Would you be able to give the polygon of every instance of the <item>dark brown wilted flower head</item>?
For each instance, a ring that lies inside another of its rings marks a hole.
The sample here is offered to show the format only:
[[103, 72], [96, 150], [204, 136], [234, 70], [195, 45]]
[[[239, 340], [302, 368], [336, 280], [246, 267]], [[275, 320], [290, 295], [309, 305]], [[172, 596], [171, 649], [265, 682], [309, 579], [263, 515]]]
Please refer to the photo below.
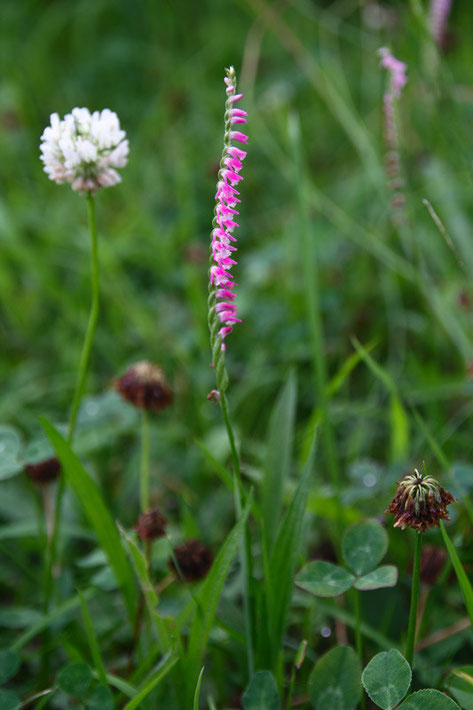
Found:
[[422, 476], [416, 468], [413, 474], [406, 475], [398, 484], [398, 488], [392, 502], [385, 512], [394, 514], [395, 518], [394, 527], [399, 527], [403, 530], [410, 526], [419, 532], [423, 532], [432, 527], [439, 526], [440, 520], [449, 520], [447, 506], [456, 500], [451, 494], [443, 489], [434, 477], [428, 475]]
[[158, 411], [165, 408], [171, 404], [173, 397], [172, 392], [168, 385], [164, 374], [160, 367], [152, 363], [146, 361], [142, 361], [132, 366], [119, 378], [114, 383], [116, 389], [123, 398], [138, 408], [154, 411]]
[[167, 521], [157, 508], [141, 513], [135, 526], [138, 535], [143, 541], [150, 542], [166, 534], [165, 528], [167, 524]]
[[213, 561], [213, 554], [210, 549], [198, 540], [189, 540], [174, 549], [174, 554], [178, 567], [177, 568], [173, 558], [171, 557], [168, 562], [169, 567], [178, 575], [183, 577], [187, 581], [196, 581], [205, 577], [210, 569]]
[[25, 471], [32, 482], [38, 485], [45, 485], [52, 482], [58, 478], [61, 469], [61, 465], [57, 457], [50, 457], [50, 458], [34, 463], [25, 465]]

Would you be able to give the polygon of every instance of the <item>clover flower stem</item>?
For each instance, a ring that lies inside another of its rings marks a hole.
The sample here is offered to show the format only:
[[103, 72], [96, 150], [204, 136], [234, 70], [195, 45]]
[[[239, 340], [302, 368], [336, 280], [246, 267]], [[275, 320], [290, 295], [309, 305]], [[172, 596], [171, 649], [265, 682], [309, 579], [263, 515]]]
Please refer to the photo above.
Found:
[[69, 444], [72, 444], [74, 436], [78, 413], [81, 400], [83, 395], [92, 345], [97, 323], [99, 310], [99, 275], [98, 252], [98, 242], [94, 198], [90, 192], [87, 197], [89, 222], [91, 241], [91, 247], [90, 258], [92, 303], [85, 337], [80, 359], [79, 372], [70, 415], [67, 440]]
[[[92, 298], [89, 318], [79, 364], [79, 372], [69, 419], [67, 438], [68, 445], [72, 445], [75, 431], [78, 413], [85, 386], [92, 345], [98, 319], [99, 307], [99, 274], [98, 251], [98, 241], [94, 198], [90, 192], [87, 196], [89, 228], [91, 241], [90, 256], [91, 290]], [[45, 593], [45, 610], [49, 608], [53, 586], [54, 567], [56, 562], [62, 505], [65, 488], [65, 480], [63, 474], [59, 480], [56, 496], [54, 518], [49, 543]]]
[[411, 667], [413, 662], [417, 621], [417, 612], [419, 596], [421, 560], [422, 538], [422, 533], [416, 531], [416, 537], [412, 577], [411, 600], [410, 604], [409, 621], [405, 657]]
[[[355, 619], [355, 639], [356, 651], [363, 668], [363, 649], [361, 627], [361, 606], [360, 591], [357, 589], [353, 589], [353, 604]], [[361, 710], [365, 710], [366, 706], [366, 700], [364, 691], [362, 691], [361, 701], [360, 706]]]
[[141, 427], [141, 448], [140, 471], [140, 500], [141, 512], [145, 512], [149, 509], [150, 505], [149, 485], [150, 481], [150, 425], [149, 414], [147, 410], [142, 410]]

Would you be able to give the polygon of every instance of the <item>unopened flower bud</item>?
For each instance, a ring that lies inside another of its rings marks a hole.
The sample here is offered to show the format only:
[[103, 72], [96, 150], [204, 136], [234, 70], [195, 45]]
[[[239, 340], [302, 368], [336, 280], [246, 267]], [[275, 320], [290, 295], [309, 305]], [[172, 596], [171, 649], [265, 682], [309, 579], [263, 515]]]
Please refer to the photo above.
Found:
[[123, 398], [138, 408], [154, 411], [158, 411], [165, 408], [171, 404], [173, 397], [172, 392], [168, 385], [163, 372], [157, 365], [144, 361], [136, 364], [131, 367], [119, 378], [115, 382], [115, 387]]
[[56, 480], [59, 475], [61, 469], [61, 465], [57, 457], [50, 457], [50, 458], [34, 463], [25, 465], [25, 471], [32, 482], [38, 485], [44, 485]]
[[423, 532], [432, 527], [439, 526], [441, 520], [449, 520], [447, 506], [456, 500], [451, 494], [443, 489], [434, 477], [428, 475], [422, 476], [416, 468], [413, 474], [406, 475], [398, 484], [398, 488], [392, 502], [385, 512], [394, 514], [395, 518], [394, 527], [399, 527], [403, 530], [410, 526], [419, 532]]
[[136, 524], [135, 528], [140, 539], [146, 542], [151, 542], [160, 537], [165, 537], [167, 521], [157, 508], [155, 508], [148, 511], [141, 513]]
[[213, 561], [213, 552], [205, 545], [197, 540], [189, 540], [174, 549], [174, 556], [178, 566], [176, 566], [173, 558], [169, 558], [169, 566], [176, 574], [181, 575], [187, 582], [196, 581], [204, 578], [210, 569]]

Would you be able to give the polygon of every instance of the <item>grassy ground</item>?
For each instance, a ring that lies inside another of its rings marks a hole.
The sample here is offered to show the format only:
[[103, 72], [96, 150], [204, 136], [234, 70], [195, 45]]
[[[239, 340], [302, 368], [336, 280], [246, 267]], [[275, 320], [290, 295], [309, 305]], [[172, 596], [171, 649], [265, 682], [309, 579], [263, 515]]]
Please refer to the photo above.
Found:
[[[254, 485], [256, 502], [251, 521], [256, 579], [263, 575], [259, 530], [270, 498], [266, 492], [279, 441], [271, 438], [270, 414], [286, 381], [298, 389], [293, 444], [285, 484], [288, 496], [305, 461], [314, 424], [325, 419], [318, 442], [298, 566], [339, 539], [339, 530], [364, 517], [381, 517], [403, 473], [423, 464], [463, 501], [473, 489], [471, 454], [473, 311], [471, 228], [473, 162], [471, 65], [473, 8], [469, 2], [454, 2], [448, 50], [438, 54], [426, 29], [425, 1], [397, 2], [386, 5], [380, 28], [368, 23], [375, 5], [367, 2], [268, 2], [264, 0], [147, 2], [2, 0], [0, 30], [2, 73], [0, 88], [0, 323], [1, 423], [18, 431], [24, 459], [30, 447], [44, 445], [38, 417], [66, 423], [89, 306], [87, 209], [84, 198], [47, 180], [39, 160], [39, 139], [52, 111], [63, 115], [75, 106], [116, 110], [131, 142], [122, 184], [97, 195], [102, 305], [84, 406], [78, 435], [78, 452], [99, 487], [114, 520], [131, 529], [138, 515], [139, 417], [115, 396], [110, 384], [133, 362], [148, 359], [162, 364], [176, 396], [174, 406], [154, 418], [152, 425], [152, 499], [169, 519], [173, 542], [198, 536], [217, 552], [234, 522], [233, 500], [203, 448], [230, 469], [229, 450], [219, 408], [205, 398], [214, 385], [207, 331], [207, 256], [217, 164], [222, 150], [223, 68], [233, 63], [239, 76], [250, 139], [244, 174], [236, 275], [241, 323], [228, 340], [229, 399], [246, 482]], [[7, 647], [41, 617], [41, 554], [36, 535], [35, 498], [23, 474], [0, 482], [0, 597], [0, 646]], [[64, 564], [53, 602], [59, 606], [79, 589], [98, 589], [89, 604], [107, 670], [125, 678], [131, 637], [113, 581], [80, 506], [70, 489], [66, 492], [65, 523], [79, 529], [60, 544]], [[243, 648], [239, 573], [233, 567], [209, 640], [202, 699], [212, 696], [220, 709], [234, 707], [248, 680]], [[82, 619], [77, 607], [23, 647], [23, 668], [12, 687], [23, 697], [47, 687], [66, 661], [91, 661]], [[408, 82], [399, 105], [401, 155], [407, 202], [404, 227], [394, 228], [384, 163], [382, 98], [387, 78], [376, 51], [387, 44], [408, 66]], [[353, 641], [350, 625], [343, 627], [343, 613], [351, 613], [351, 600], [314, 602], [299, 590], [295, 594], [282, 658], [272, 667], [283, 689], [283, 661], [291, 661], [300, 639], [307, 638], [312, 661], [339, 639]], [[389, 530], [388, 562], [400, 567], [399, 586], [363, 598], [364, 619], [394, 648], [406, 637], [411, 533]], [[468, 628], [425, 649], [418, 657], [416, 684], [441, 688], [446, 670], [471, 658], [472, 635]], [[465, 617], [462, 595], [445, 571], [443, 586], [433, 589], [421, 629], [422, 638]], [[472, 565], [471, 522], [462, 503], [453, 507], [451, 533], [465, 567]], [[162, 613], [173, 614], [188, 602], [189, 592], [174, 585], [162, 595]], [[155, 581], [167, 576], [165, 543], [154, 551]], [[164, 682], [139, 707], [155, 707], [171, 692]], [[449, 234], [444, 238], [421, 200], [429, 200]], [[373, 638], [365, 640], [365, 662], [382, 647]], [[306, 664], [295, 693], [303, 696], [310, 664]], [[428, 542], [441, 546], [440, 533], [432, 532]]]

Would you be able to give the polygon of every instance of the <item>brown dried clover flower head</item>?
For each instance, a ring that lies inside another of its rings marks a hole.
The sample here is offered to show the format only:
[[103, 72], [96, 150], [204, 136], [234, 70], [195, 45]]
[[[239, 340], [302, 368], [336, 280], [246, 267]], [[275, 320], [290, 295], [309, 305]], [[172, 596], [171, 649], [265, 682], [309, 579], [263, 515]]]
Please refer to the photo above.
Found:
[[456, 500], [451, 494], [443, 489], [433, 476], [419, 474], [418, 470], [414, 468], [414, 473], [407, 475], [399, 482], [395, 497], [385, 512], [394, 514], [395, 518], [394, 527], [399, 527], [403, 530], [410, 526], [419, 532], [423, 532], [432, 527], [439, 526], [441, 520], [449, 520], [447, 506]]
[[138, 408], [154, 411], [158, 411], [167, 407], [172, 403], [173, 396], [162, 370], [158, 365], [145, 361], [137, 363], [131, 367], [119, 378], [115, 380], [114, 384], [116, 389], [123, 398]]
[[168, 562], [169, 567], [179, 576], [182, 576], [185, 580], [190, 582], [199, 580], [205, 577], [210, 569], [214, 557], [212, 551], [205, 545], [197, 540], [190, 540], [174, 548], [174, 556], [178, 566], [177, 567], [172, 556]]
[[32, 482], [38, 485], [45, 485], [52, 482], [58, 478], [61, 469], [61, 465], [57, 457], [54, 456], [38, 462], [25, 465], [25, 471]]
[[157, 508], [141, 513], [135, 526], [138, 535], [143, 541], [150, 542], [166, 534], [166, 529], [167, 521]]

